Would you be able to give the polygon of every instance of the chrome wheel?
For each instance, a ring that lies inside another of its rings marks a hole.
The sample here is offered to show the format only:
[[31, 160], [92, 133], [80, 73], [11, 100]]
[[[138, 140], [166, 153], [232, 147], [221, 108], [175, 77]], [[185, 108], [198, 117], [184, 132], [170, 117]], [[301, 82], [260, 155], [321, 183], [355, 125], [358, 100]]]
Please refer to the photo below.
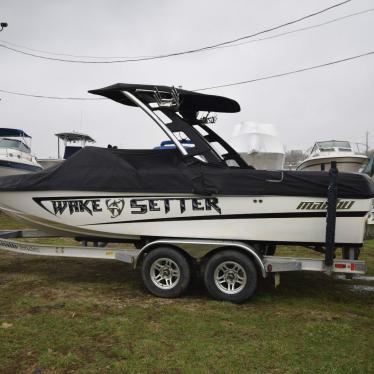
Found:
[[238, 293], [242, 291], [246, 285], [247, 281], [247, 276], [245, 271], [243, 267], [239, 263], [232, 261], [226, 261], [219, 264], [216, 268], [214, 272], [214, 281], [217, 288], [224, 293], [233, 295]]
[[153, 284], [160, 288], [164, 290], [169, 290], [176, 286], [180, 280], [181, 274], [180, 270], [176, 262], [175, 262], [169, 258], [159, 258], [153, 262], [150, 268], [150, 276]]

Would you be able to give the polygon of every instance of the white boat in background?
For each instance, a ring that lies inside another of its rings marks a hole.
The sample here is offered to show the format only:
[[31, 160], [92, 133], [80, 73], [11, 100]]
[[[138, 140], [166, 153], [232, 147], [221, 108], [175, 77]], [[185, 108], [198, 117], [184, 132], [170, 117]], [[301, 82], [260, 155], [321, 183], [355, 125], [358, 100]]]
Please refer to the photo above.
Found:
[[307, 158], [298, 165], [297, 170], [319, 171], [330, 170], [331, 162], [336, 161], [338, 170], [344, 172], [359, 172], [368, 162], [368, 158], [364, 153], [364, 149], [360, 149], [361, 144], [357, 143], [353, 143], [346, 141], [341, 141], [332, 140], [328, 141], [324, 141], [316, 142], [313, 147], [309, 150]]
[[[38, 159], [38, 162], [42, 165], [45, 170], [56, 165], [60, 163], [70, 157], [75, 153], [85, 147], [87, 143], [95, 143], [95, 140], [90, 136], [86, 134], [73, 131], [74, 132], [67, 132], [55, 134], [58, 139], [58, 158], [52, 158]], [[63, 157], [61, 155], [61, 142], [63, 143], [64, 151]]]
[[230, 144], [251, 167], [252, 165], [255, 169], [266, 170], [276, 170], [283, 169], [285, 158], [285, 152], [284, 147], [279, 138], [274, 125], [270, 124], [259, 124], [252, 122], [242, 122], [235, 126], [232, 138]]
[[35, 157], [31, 155], [31, 137], [22, 130], [9, 128], [0, 128], [0, 176], [21, 174], [40, 171], [44, 168], [37, 162]]

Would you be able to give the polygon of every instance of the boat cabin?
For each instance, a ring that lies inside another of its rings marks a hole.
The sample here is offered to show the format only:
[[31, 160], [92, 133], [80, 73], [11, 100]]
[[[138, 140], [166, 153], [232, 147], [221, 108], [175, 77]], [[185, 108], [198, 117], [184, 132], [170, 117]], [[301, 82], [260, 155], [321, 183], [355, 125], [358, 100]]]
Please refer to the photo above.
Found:
[[66, 159], [70, 157], [78, 151], [86, 146], [87, 143], [95, 143], [95, 141], [92, 137], [88, 135], [83, 133], [73, 132], [65, 132], [63, 133], [59, 133], [55, 134], [58, 139], [58, 158], [61, 159], [60, 150], [60, 141], [62, 141], [64, 145], [64, 152], [63, 159]]
[[31, 152], [30, 144], [31, 137], [22, 130], [9, 128], [0, 128], [0, 149], [11, 149], [30, 154]]
[[316, 142], [309, 152], [310, 157], [315, 157], [322, 156], [327, 153], [340, 153], [345, 152], [343, 153], [358, 154], [364, 154], [364, 150], [361, 148], [365, 145], [358, 143], [351, 143], [348, 141], [343, 141], [332, 140], [328, 141], [322, 141]]

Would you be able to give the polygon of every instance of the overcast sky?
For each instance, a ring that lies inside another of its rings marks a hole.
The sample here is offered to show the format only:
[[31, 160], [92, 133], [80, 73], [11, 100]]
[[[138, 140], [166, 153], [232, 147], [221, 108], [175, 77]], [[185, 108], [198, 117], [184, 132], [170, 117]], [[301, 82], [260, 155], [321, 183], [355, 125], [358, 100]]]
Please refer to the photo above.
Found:
[[[80, 55], [107, 56], [130, 56], [160, 54], [190, 49], [250, 34], [294, 19], [327, 7], [340, 1], [260, 0], [173, 0], [89, 0], [0, 0], [0, 20], [10, 24], [0, 35], [0, 40], [50, 52]], [[76, 64], [42, 60], [19, 54], [0, 48], [0, 89], [44, 95], [89, 97], [87, 90], [98, 88], [119, 82], [174, 85], [192, 89], [245, 80], [324, 63], [374, 50], [374, 11], [325, 26], [273, 39], [201, 53], [143, 62], [100, 65]], [[374, 55], [361, 59], [295, 75], [239, 86], [212, 90], [206, 92], [231, 97], [240, 103], [242, 111], [236, 114], [220, 115], [216, 129], [226, 137], [230, 135], [235, 123], [246, 120], [274, 124], [287, 148], [308, 148], [316, 140], [337, 139], [364, 142], [366, 129], [370, 131], [370, 143], [374, 148]], [[33, 152], [40, 157], [56, 155], [56, 132], [76, 130], [86, 132], [98, 140], [98, 145], [115, 144], [130, 148], [155, 146], [163, 137], [140, 111], [109, 101], [57, 101], [13, 96], [0, 93], [0, 127], [22, 128], [33, 136]], [[374, 0], [356, 0], [318, 16], [281, 30], [286, 31], [323, 22], [331, 19], [374, 7]]]

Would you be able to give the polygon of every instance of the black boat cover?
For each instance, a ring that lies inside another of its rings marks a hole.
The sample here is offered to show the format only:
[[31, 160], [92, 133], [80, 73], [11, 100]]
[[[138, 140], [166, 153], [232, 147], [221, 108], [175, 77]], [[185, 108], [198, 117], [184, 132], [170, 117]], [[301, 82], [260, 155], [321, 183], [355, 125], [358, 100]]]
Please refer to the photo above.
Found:
[[[62, 163], [52, 168], [37, 173], [12, 176], [7, 176], [0, 178], [0, 191], [46, 191], [59, 190], [149, 193], [192, 193], [202, 195], [220, 194], [227, 195], [270, 195], [326, 197], [329, 180], [328, 172], [286, 171], [265, 171], [206, 164], [192, 157], [184, 159], [176, 149], [150, 150], [127, 150], [92, 147], [86, 147]], [[348, 198], [374, 198], [374, 184], [367, 175], [353, 173], [338, 173], [338, 196]]]

